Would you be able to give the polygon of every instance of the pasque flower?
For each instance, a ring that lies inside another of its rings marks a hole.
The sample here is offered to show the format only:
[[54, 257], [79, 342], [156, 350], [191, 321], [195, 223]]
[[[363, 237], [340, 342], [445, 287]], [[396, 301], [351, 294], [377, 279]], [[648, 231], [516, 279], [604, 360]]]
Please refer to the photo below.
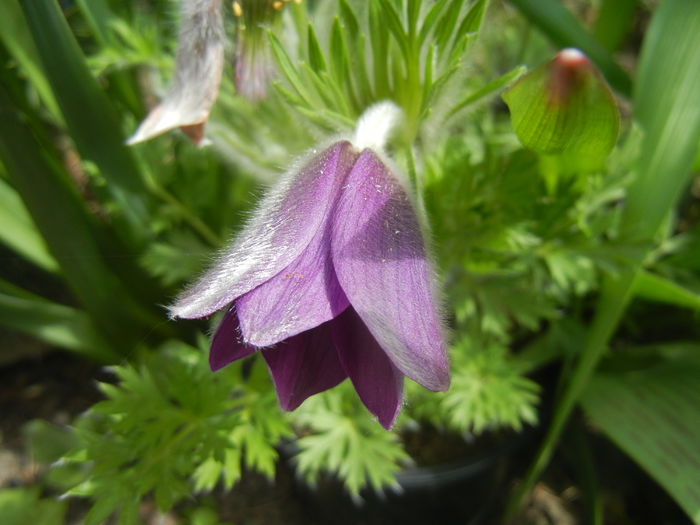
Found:
[[290, 170], [266, 196], [246, 227], [212, 267], [170, 309], [174, 317], [195, 318], [207, 316], [222, 308], [227, 310], [213, 338], [209, 361], [214, 370], [259, 351], [268, 364], [282, 408], [292, 411], [311, 395], [331, 388], [349, 376], [362, 402], [387, 429], [393, 424], [401, 405], [404, 375], [434, 391], [445, 390], [450, 382], [443, 330], [434, 288], [434, 277], [411, 196], [397, 173], [381, 150], [399, 110], [391, 103], [381, 103], [370, 109], [360, 121], [353, 141], [339, 140], [323, 150], [315, 150], [302, 164]]

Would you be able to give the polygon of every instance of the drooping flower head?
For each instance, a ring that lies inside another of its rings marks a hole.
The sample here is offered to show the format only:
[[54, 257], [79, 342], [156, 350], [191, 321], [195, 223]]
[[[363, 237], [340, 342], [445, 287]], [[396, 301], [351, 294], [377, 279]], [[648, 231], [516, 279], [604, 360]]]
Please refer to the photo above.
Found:
[[221, 0], [182, 0], [181, 7], [180, 28], [174, 77], [171, 87], [162, 101], [148, 115], [127, 143], [133, 144], [145, 141], [172, 129], [181, 128], [198, 145], [204, 137], [204, 126], [209, 116], [211, 108], [217, 97], [224, 64], [224, 35], [221, 8]]
[[301, 165], [290, 170], [266, 196], [252, 219], [214, 265], [170, 308], [173, 316], [188, 318], [205, 317], [221, 309], [227, 309], [211, 343], [210, 364], [215, 370], [260, 350], [268, 366], [282, 407], [289, 411], [299, 406], [307, 397], [332, 387], [349, 377], [363, 403], [387, 429], [392, 425], [401, 407], [404, 375], [434, 391], [446, 390], [450, 382], [444, 337], [434, 286], [434, 278], [410, 191], [397, 176], [398, 172], [385, 157], [382, 148], [399, 111], [392, 103], [381, 103], [369, 109], [359, 124], [353, 141], [342, 140], [311, 154]]

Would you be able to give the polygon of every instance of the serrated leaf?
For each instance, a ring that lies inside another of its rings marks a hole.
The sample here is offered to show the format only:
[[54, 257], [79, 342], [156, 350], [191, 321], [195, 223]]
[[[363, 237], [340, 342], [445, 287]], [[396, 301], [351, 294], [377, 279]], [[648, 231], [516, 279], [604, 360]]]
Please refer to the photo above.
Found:
[[85, 516], [83, 521], [84, 525], [101, 525], [117, 508], [121, 502], [122, 496], [118, 491], [112, 490], [110, 493], [100, 492], [99, 497]]
[[395, 474], [409, 458], [395, 435], [386, 431], [364, 416], [364, 410], [351, 389], [342, 386], [307, 401], [299, 412], [294, 413], [300, 423], [309, 429], [297, 442], [300, 451], [295, 458], [297, 469], [309, 483], [314, 483], [323, 472], [334, 473], [342, 480], [347, 490], [355, 497], [364, 488], [369, 486], [377, 490], [396, 484]]
[[224, 453], [224, 462], [223, 479], [224, 485], [227, 490], [232, 488], [235, 483], [240, 479], [242, 473], [241, 466], [241, 449], [228, 447]]
[[513, 127], [523, 145], [541, 154], [558, 155], [576, 159], [584, 170], [597, 168], [607, 156], [615, 144], [619, 129], [619, 113], [612, 94], [599, 73], [585, 56], [577, 50], [568, 49], [561, 52], [548, 63], [526, 74], [502, 95], [510, 110]]
[[194, 484], [194, 488], [196, 492], [209, 491], [213, 489], [218, 481], [223, 469], [223, 465], [212, 457], [209, 457], [197, 467], [193, 474]]

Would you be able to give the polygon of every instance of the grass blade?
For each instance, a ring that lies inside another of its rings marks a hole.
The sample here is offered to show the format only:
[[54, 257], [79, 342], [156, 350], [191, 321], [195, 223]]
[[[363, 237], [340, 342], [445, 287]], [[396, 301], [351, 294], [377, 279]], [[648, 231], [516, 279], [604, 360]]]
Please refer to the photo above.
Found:
[[43, 65], [44, 71], [50, 83], [71, 135], [82, 157], [95, 163], [108, 181], [110, 190], [134, 226], [133, 237], [138, 239], [145, 231], [146, 218], [145, 197], [148, 193], [133, 157], [125, 145], [119, 120], [109, 100], [87, 68], [84, 57], [57, 3], [49, 0], [19, 0]]
[[700, 436], [700, 392], [697, 387], [697, 379], [700, 375], [700, 366], [697, 361], [684, 361], [663, 362], [645, 369], [616, 373], [599, 373], [593, 379], [582, 397], [582, 403], [588, 417], [625, 452], [644, 468], [679, 504], [695, 523], [700, 523]]
[[25, 333], [52, 345], [87, 355], [104, 363], [119, 361], [119, 354], [112, 351], [93, 324], [89, 316], [80, 310], [52, 302], [0, 280], [0, 323], [7, 328]]
[[45, 240], [51, 253], [58, 263], [68, 284], [87, 311], [107, 336], [113, 346], [127, 352], [142, 335], [140, 327], [145, 314], [141, 306], [132, 299], [124, 285], [105, 261], [103, 253], [97, 241], [96, 228], [71, 184], [66, 173], [48, 157], [47, 148], [35, 137], [22, 118], [4, 83], [0, 83], [0, 111], [4, 117], [0, 121], [0, 158], [39, 231]]
[[45, 241], [38, 233], [28, 213], [16, 191], [0, 178], [0, 223], [2, 227], [0, 231], [0, 241], [39, 267], [49, 272], [57, 272], [58, 264], [48, 251]]
[[623, 217], [622, 234], [631, 239], [647, 240], [655, 236], [662, 221], [673, 208], [688, 181], [700, 139], [700, 105], [698, 101], [698, 89], [700, 78], [700, 2], [663, 2], [655, 14], [643, 45], [634, 92], [635, 115], [645, 133], [637, 170], [637, 176], [629, 189]]
[[28, 28], [21, 9], [17, 0], [6, 0], [0, 3], [0, 40], [21, 69], [25, 76], [37, 91], [42, 101], [54, 118], [61, 119], [61, 114], [57, 103], [48, 81], [44, 74], [36, 47]]
[[684, 307], [700, 311], [700, 295], [664, 277], [645, 271], [641, 271], [636, 277], [634, 284], [633, 292], [635, 296], [642, 299]]

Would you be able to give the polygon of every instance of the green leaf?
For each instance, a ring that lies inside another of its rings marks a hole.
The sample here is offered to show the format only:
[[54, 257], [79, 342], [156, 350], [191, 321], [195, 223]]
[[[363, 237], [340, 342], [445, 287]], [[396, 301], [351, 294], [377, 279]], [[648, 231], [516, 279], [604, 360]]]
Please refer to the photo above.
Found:
[[42, 69], [40, 58], [19, 4], [18, 0], [6, 0], [0, 3], [0, 40], [20, 67], [26, 77], [30, 81], [53, 116], [60, 119], [60, 112], [50, 85]]
[[42, 419], [34, 419], [25, 425], [22, 429], [26, 444], [33, 460], [39, 463], [48, 464], [57, 461], [67, 452], [77, 446], [77, 438], [75, 434], [64, 427], [54, 424]]
[[37, 139], [18, 114], [17, 106], [10, 97], [4, 85], [0, 83], [0, 110], [4, 116], [0, 121], [0, 158], [39, 231], [45, 240], [52, 255], [60, 265], [62, 273], [69, 285], [97, 326], [108, 335], [111, 347], [125, 351], [140, 335], [141, 316], [148, 316], [106, 262], [102, 247], [98, 242], [97, 228], [70, 182], [68, 176], [58, 164], [49, 160], [47, 149]]
[[304, 103], [310, 107], [313, 107], [313, 98], [307, 90], [296, 69], [281, 43], [273, 33], [269, 31], [268, 35], [273, 53], [275, 57], [277, 65], [282, 73]]
[[40, 499], [37, 489], [21, 488], [0, 489], [0, 513], [3, 525], [63, 525], [67, 507], [66, 502], [61, 502], [51, 499]]
[[3, 226], [0, 230], [0, 240], [28, 260], [45, 270], [52, 273], [58, 271], [58, 264], [49, 252], [45, 242], [40, 236], [20, 198], [14, 189], [7, 184], [4, 180], [0, 178], [0, 222]]
[[400, 18], [392, 3], [387, 0], [378, 0], [382, 14], [382, 19], [384, 23], [384, 30], [388, 29], [393, 35], [404, 57], [409, 61], [409, 47], [408, 38]]
[[131, 221], [131, 236], [135, 239], [143, 238], [147, 221], [145, 203], [148, 193], [136, 163], [124, 143], [119, 119], [108, 97], [89, 72], [83, 55], [57, 3], [49, 0], [20, 0], [46, 74], [71, 135], [82, 157], [95, 163], [109, 183], [109, 190], [126, 213], [127, 220]]
[[383, 18], [382, 10], [378, 1], [373, 1], [368, 3], [368, 22], [370, 37], [370, 43], [372, 59], [374, 88], [375, 96], [381, 99], [390, 95], [390, 89], [388, 77], [389, 69], [389, 40], [386, 36], [386, 25]]
[[312, 24], [309, 24], [308, 29], [308, 49], [309, 63], [314, 72], [326, 71], [326, 65], [322, 50], [321, 49], [319, 44]]
[[489, 0], [477, 0], [470, 7], [459, 27], [456, 35], [459, 37], [467, 33], [475, 32], [480, 30], [483, 20], [489, 4]]
[[349, 69], [350, 59], [345, 37], [345, 33], [340, 21], [339, 17], [335, 17], [331, 29], [329, 54], [331, 71], [336, 84], [343, 89], [344, 93], [341, 96], [342, 100], [353, 101], [354, 95], [352, 87], [351, 73]]
[[700, 110], [697, 88], [700, 83], [700, 13], [700, 2], [671, 1], [661, 3], [655, 13], [643, 44], [634, 92], [634, 107], [635, 115], [645, 133], [637, 166], [637, 175], [629, 189], [622, 218], [621, 235], [630, 241], [647, 241], [655, 236], [664, 219], [674, 207], [689, 179], [700, 139]]
[[351, 387], [345, 384], [306, 401], [294, 416], [300, 424], [309, 429], [297, 442], [300, 451], [295, 458], [298, 472], [312, 485], [324, 471], [334, 473], [342, 480], [347, 490], [354, 496], [358, 495], [361, 489], [368, 486], [376, 490], [396, 485], [395, 474], [409, 458], [394, 433], [387, 432], [372, 419], [366, 417], [366, 409], [362, 407]]
[[638, 0], [602, 0], [601, 6], [599, 10], [594, 29], [595, 36], [599, 42], [609, 50], [614, 52], [620, 47], [635, 21], [635, 11], [640, 1]]
[[[459, 15], [465, 0], [454, 0], [449, 2], [449, 6], [448, 9], [437, 24], [435, 31], [435, 44], [437, 49], [440, 50], [447, 49], [447, 45], [452, 37], [454, 30], [459, 19]], [[461, 36], [457, 35], [457, 39]]]
[[697, 360], [685, 362], [674, 360], [639, 370], [611, 373], [600, 372], [593, 377], [581, 400], [588, 417], [622, 449], [644, 468], [679, 504], [695, 523], [700, 523], [700, 429], [700, 391], [697, 386], [700, 375], [700, 365]]
[[427, 393], [412, 385], [408, 387], [413, 404], [409, 409], [415, 416], [439, 426], [447, 425], [451, 430], [461, 434], [465, 433], [478, 435], [488, 429], [511, 428], [519, 432], [525, 424], [535, 424], [537, 420], [538, 384], [522, 376], [520, 371], [509, 359], [507, 347], [495, 344], [483, 345], [465, 338], [454, 346], [451, 352], [452, 360], [452, 386], [446, 393]]
[[638, 298], [690, 308], [696, 310], [700, 310], [700, 294], [694, 292], [664, 277], [645, 271], [641, 271], [637, 274], [633, 287], [633, 294]]
[[568, 49], [561, 52], [548, 63], [528, 73], [506, 91], [503, 97], [509, 108], [514, 129], [524, 146], [539, 153], [563, 155], [576, 160], [583, 169], [596, 168], [603, 162], [615, 144], [619, 129], [619, 113], [613, 97], [604, 80], [586, 57], [577, 50]]
[[211, 456], [197, 467], [193, 474], [194, 486], [195, 492], [210, 491], [216, 486], [223, 469], [223, 465]]
[[487, 83], [476, 91], [470, 94], [455, 105], [450, 111], [448, 115], [452, 116], [464, 108], [477, 103], [495, 94], [502, 89], [509, 85], [523, 75], [526, 70], [526, 66], [519, 66], [514, 69], [495, 79]]
[[110, 25], [117, 20], [106, 1], [107, 0], [76, 0], [76, 2], [89, 25], [97, 41], [103, 46], [107, 45], [109, 41], [109, 35], [111, 34]]
[[435, 26], [435, 25], [442, 10], [448, 2], [445, 0], [437, 0], [430, 9], [424, 18], [419, 32], [418, 39], [419, 46], [423, 46], [426, 39]]
[[340, 16], [345, 27], [349, 35], [354, 38], [360, 34], [360, 29], [358, 20], [352, 8], [346, 0], [340, 0], [339, 3], [340, 12]]
[[627, 73], [621, 69], [610, 54], [576, 19], [559, 0], [510, 0], [529, 20], [549, 37], [558, 47], [574, 47], [580, 49], [593, 60], [603, 73], [610, 84], [618, 91], [624, 95], [630, 96], [632, 84]]

